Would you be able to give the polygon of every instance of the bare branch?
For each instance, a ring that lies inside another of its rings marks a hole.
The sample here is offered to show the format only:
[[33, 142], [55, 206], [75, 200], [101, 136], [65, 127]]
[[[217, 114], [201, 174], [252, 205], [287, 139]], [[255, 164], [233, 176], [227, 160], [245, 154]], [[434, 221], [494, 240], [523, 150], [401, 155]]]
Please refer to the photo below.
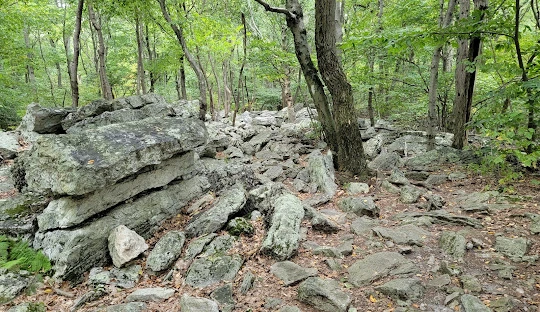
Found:
[[256, 2], [260, 4], [264, 7], [266, 11], [283, 14], [287, 16], [288, 18], [292, 18], [292, 19], [296, 18], [295, 14], [284, 8], [280, 8], [272, 7], [267, 3], [262, 0], [255, 0]]

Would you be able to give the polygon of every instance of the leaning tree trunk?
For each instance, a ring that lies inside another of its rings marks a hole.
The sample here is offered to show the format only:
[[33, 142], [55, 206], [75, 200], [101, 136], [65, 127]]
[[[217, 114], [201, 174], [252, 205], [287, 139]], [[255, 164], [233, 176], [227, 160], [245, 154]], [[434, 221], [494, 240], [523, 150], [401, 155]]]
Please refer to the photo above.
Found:
[[353, 100], [352, 88], [343, 69], [337, 52], [336, 43], [335, 20], [336, 0], [315, 0], [315, 38], [318, 63], [322, 78], [328, 88], [333, 100], [333, 108], [337, 131], [338, 151], [338, 161], [339, 169], [351, 172], [352, 174], [359, 175], [365, 178], [368, 174], [367, 163], [363, 148], [360, 130], [358, 123], [356, 111], [354, 107]]
[[[427, 136], [427, 149], [432, 151], [435, 147], [435, 137], [436, 127], [438, 120], [438, 115], [436, 109], [439, 66], [443, 45], [439, 44], [435, 49], [433, 53], [431, 65], [429, 89], [428, 123]], [[455, 6], [456, 0], [449, 0], [447, 11], [442, 20], [440, 27], [445, 29], [450, 24]], [[444, 12], [441, 6], [440, 16], [443, 16]]]
[[113, 100], [113, 95], [111, 86], [109, 82], [106, 70], [106, 49], [104, 40], [103, 35], [101, 21], [101, 17], [97, 17], [93, 9], [91, 2], [88, 2], [88, 10], [90, 21], [92, 25], [96, 32], [98, 39], [98, 70], [99, 74], [102, 93], [103, 98], [109, 100]]
[[[72, 97], [72, 107], [78, 107], [79, 97], [78, 76], [78, 61], [80, 53], [80, 40], [81, 25], [82, 15], [84, 0], [79, 0], [78, 2], [76, 14], [75, 26], [73, 34], [73, 54], [72, 58], [68, 63], [68, 72], [69, 74]], [[68, 45], [66, 42], [65, 44], [66, 48]]]
[[165, 0], [158, 0], [160, 5], [163, 16], [174, 32], [180, 45], [181, 45], [184, 55], [197, 77], [199, 90], [200, 94], [199, 101], [199, 119], [205, 121], [206, 117], [207, 105], [207, 87], [205, 77], [195, 58], [190, 52], [187, 45], [183, 32], [183, 28], [179, 25], [175, 24], [172, 20], [166, 7]]

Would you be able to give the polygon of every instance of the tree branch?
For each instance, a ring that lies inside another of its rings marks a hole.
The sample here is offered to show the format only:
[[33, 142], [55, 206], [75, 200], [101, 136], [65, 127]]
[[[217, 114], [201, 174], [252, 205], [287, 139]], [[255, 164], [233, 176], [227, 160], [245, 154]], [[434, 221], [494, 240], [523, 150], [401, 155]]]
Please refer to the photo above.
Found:
[[296, 15], [284, 8], [280, 8], [272, 7], [267, 3], [261, 0], [255, 0], [256, 2], [260, 4], [264, 7], [266, 11], [283, 14], [287, 16], [288, 18], [292, 18], [292, 19], [296, 18]]

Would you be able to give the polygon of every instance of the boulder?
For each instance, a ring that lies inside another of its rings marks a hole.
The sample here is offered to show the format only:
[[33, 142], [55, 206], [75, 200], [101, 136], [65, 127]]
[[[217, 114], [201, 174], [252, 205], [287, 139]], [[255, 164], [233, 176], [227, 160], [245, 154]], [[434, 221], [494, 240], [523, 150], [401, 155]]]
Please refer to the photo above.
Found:
[[0, 305], [4, 304], [12, 300], [24, 290], [29, 284], [29, 278], [13, 273], [7, 273], [3, 272], [5, 273], [0, 274]]
[[344, 197], [338, 201], [337, 205], [342, 211], [347, 212], [351, 212], [359, 216], [367, 216], [375, 218], [379, 217], [380, 210], [375, 203], [372, 197]]
[[108, 306], [105, 311], [108, 312], [142, 312], [147, 311], [147, 307], [146, 303], [142, 302], [129, 302], [129, 303], [113, 305], [112, 306]]
[[298, 291], [298, 299], [303, 302], [314, 307], [315, 308], [320, 311], [331, 312], [347, 312], [351, 302], [351, 298], [349, 294], [341, 290], [340, 284], [336, 281], [331, 279], [324, 279], [316, 277], [310, 277], [300, 284]]
[[217, 254], [211, 257], [198, 258], [193, 261], [187, 272], [185, 279], [185, 283], [193, 287], [203, 288], [223, 281], [233, 281], [241, 267], [243, 263], [242, 257], [238, 255], [219, 255]]
[[114, 228], [108, 238], [108, 244], [109, 250], [113, 263], [116, 267], [120, 267], [139, 256], [143, 252], [147, 250], [148, 246], [143, 238], [135, 232], [123, 225]]
[[368, 163], [368, 168], [374, 170], [389, 171], [396, 168], [400, 165], [401, 159], [401, 158], [397, 153], [393, 152], [389, 153], [385, 152], [380, 154], [374, 159], [372, 161]]
[[140, 174], [104, 189], [98, 190], [84, 197], [70, 196], [57, 199], [50, 202], [47, 207], [37, 218], [40, 231], [44, 231], [57, 228], [67, 228], [80, 224], [89, 218], [110, 208], [117, 204], [127, 200], [149, 189], [156, 189], [164, 186], [177, 179], [194, 171], [195, 162], [197, 157], [193, 151], [164, 161], [157, 165], [151, 166], [153, 170], [143, 172]]
[[412, 262], [397, 252], [380, 252], [365, 257], [364, 259], [356, 261], [348, 270], [349, 276], [349, 282], [358, 287], [368, 284], [389, 275], [395, 275], [413, 273], [418, 271]]
[[15, 158], [19, 150], [20, 146], [18, 141], [17, 136], [14, 132], [6, 132], [0, 131], [0, 164], [2, 160], [11, 159]]
[[26, 113], [22, 120], [18, 130], [25, 132], [35, 132], [41, 134], [56, 134], [64, 132], [61, 122], [73, 110], [69, 110], [61, 108], [49, 108], [43, 107], [36, 103], [31, 103], [27, 108]]
[[538, 257], [538, 255], [532, 256], [526, 256], [529, 249], [531, 243], [527, 239], [522, 237], [514, 238], [509, 238], [501, 236], [497, 236], [495, 244], [495, 249], [499, 252], [510, 258], [511, 260], [516, 262], [527, 261], [535, 261]]
[[193, 297], [185, 294], [181, 298], [180, 302], [181, 312], [219, 312], [219, 308], [216, 302], [209, 299], [197, 297]]
[[209, 296], [218, 303], [219, 307], [222, 312], [229, 312], [233, 311], [234, 307], [235, 307], [236, 303], [233, 298], [233, 284], [229, 283], [215, 289]]
[[376, 227], [372, 229], [378, 236], [388, 239], [392, 240], [394, 243], [399, 244], [422, 246], [427, 237], [429, 237], [430, 233], [416, 226], [411, 224], [407, 224], [396, 228], [390, 228]]
[[466, 250], [466, 241], [465, 237], [455, 232], [446, 231], [442, 233], [442, 234], [439, 240], [439, 245], [444, 252], [448, 254], [457, 259], [461, 259], [464, 257]]
[[284, 194], [277, 198], [273, 204], [273, 214], [271, 220], [269, 229], [261, 247], [261, 252], [269, 254], [279, 260], [287, 260], [296, 252], [299, 245], [300, 235], [300, 225], [304, 215], [304, 209], [301, 201], [295, 196], [291, 194]]
[[368, 235], [372, 233], [372, 228], [376, 227], [379, 223], [378, 220], [376, 220], [369, 218], [365, 216], [361, 216], [363, 217], [357, 218], [351, 223], [350, 229], [351, 227], [351, 232], [355, 234], [360, 236], [364, 235]]
[[318, 272], [317, 269], [311, 268], [304, 268], [291, 261], [284, 261], [282, 262], [277, 262], [270, 267], [270, 272], [283, 282], [285, 286], [293, 285], [304, 280], [309, 277], [317, 276]]
[[185, 228], [186, 236], [190, 238], [211, 233], [219, 230], [226, 224], [230, 217], [240, 211], [246, 203], [247, 197], [246, 191], [242, 184], [238, 184], [233, 187], [223, 192], [223, 194], [219, 197], [214, 205], [207, 210], [194, 217]]
[[333, 196], [337, 190], [337, 186], [333, 179], [335, 179], [333, 166], [332, 155], [330, 151], [325, 155], [322, 154], [320, 150], [315, 150], [309, 155], [308, 160], [308, 169], [310, 176], [310, 182], [313, 184], [317, 191], [332, 195]]
[[241, 217], [237, 217], [229, 221], [227, 225], [227, 230], [230, 234], [235, 236], [239, 236], [242, 234], [244, 234], [248, 236], [252, 236], [254, 232], [254, 228], [252, 224], [245, 218]]
[[361, 193], [365, 194], [369, 193], [370, 189], [368, 184], [364, 183], [352, 182], [348, 185], [347, 190], [347, 192], [352, 195], [357, 195]]
[[397, 169], [392, 170], [392, 172], [388, 180], [390, 182], [397, 185], [407, 185], [411, 183], [409, 181], [403, 172], [396, 168]]
[[137, 289], [126, 298], [126, 302], [159, 302], [164, 301], [173, 296], [175, 292], [175, 289], [157, 287], [155, 288], [147, 288]]
[[27, 154], [19, 158], [15, 166], [22, 166], [22, 170], [17, 170], [18, 174], [16, 180], [25, 181], [27, 191], [45, 194], [70, 195], [83, 195], [106, 187], [114, 184], [120, 180], [137, 173], [142, 169], [150, 165], [155, 165], [178, 154], [189, 151], [205, 143], [207, 134], [203, 123], [199, 120], [175, 118], [151, 118], [140, 121], [110, 125], [90, 131], [73, 134], [41, 137]]
[[155, 272], [162, 271], [169, 268], [173, 263], [180, 255], [185, 241], [185, 233], [178, 231], [171, 231], [166, 234], [158, 241], [153, 249], [150, 253], [147, 259], [146, 263], [146, 267], [150, 269]]
[[412, 204], [417, 202], [422, 194], [422, 190], [420, 188], [410, 185], [406, 185], [401, 188], [400, 193], [400, 199], [403, 203], [408, 204]]
[[203, 251], [203, 249], [218, 235], [215, 233], [210, 233], [212, 234], [205, 235], [191, 241], [189, 245], [187, 246], [183, 259], [187, 261], [189, 261], [193, 259]]
[[132, 229], [141, 235], [147, 237], [156, 231], [159, 225], [165, 220], [180, 213], [181, 208], [194, 199], [205, 193], [209, 187], [208, 181], [203, 177], [196, 177], [171, 185], [167, 188], [150, 193], [131, 202], [119, 205], [101, 217], [79, 228], [55, 230], [36, 233], [36, 237], [34, 241], [34, 248], [43, 250], [44, 254], [54, 262], [55, 277], [57, 277], [79, 283], [84, 272], [93, 267], [105, 265], [108, 261], [107, 250], [107, 241], [108, 235], [113, 228], [122, 224]]
[[480, 299], [472, 295], [469, 294], [465, 294], [461, 296], [461, 302], [463, 306], [465, 312], [491, 312], [491, 309], [490, 309], [484, 305]]
[[394, 299], [399, 300], [414, 300], [419, 299], [423, 296], [424, 292], [424, 287], [419, 279], [413, 278], [401, 278], [392, 280], [382, 285], [375, 287], [375, 291], [376, 290]]

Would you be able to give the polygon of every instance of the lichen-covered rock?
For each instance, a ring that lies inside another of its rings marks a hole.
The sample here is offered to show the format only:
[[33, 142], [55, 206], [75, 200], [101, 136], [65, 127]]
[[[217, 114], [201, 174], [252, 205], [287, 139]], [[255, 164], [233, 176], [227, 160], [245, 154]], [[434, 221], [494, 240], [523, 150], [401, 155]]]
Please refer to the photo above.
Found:
[[0, 159], [11, 159], [15, 157], [19, 150], [20, 146], [17, 139], [17, 135], [13, 132], [4, 132], [0, 130]]
[[418, 299], [422, 297], [424, 293], [424, 287], [421, 282], [421, 281], [415, 278], [401, 278], [392, 280], [382, 285], [375, 287], [375, 291], [376, 290], [392, 298], [400, 300], [413, 300]]
[[368, 163], [368, 168], [374, 170], [389, 171], [398, 167], [400, 163], [401, 159], [401, 158], [397, 153], [393, 152], [389, 153], [382, 153], [378, 155], [375, 159]]
[[445, 231], [447, 232], [443, 232], [439, 240], [439, 245], [443, 250], [446, 253], [452, 256], [457, 259], [460, 259], [464, 257], [466, 249], [466, 241], [465, 237], [455, 232]]
[[291, 261], [284, 261], [282, 262], [277, 262], [271, 266], [270, 271], [273, 274], [279, 279], [283, 281], [284, 285], [287, 286], [292, 285], [312, 276], [316, 276], [318, 272], [317, 269], [311, 268], [304, 268]]
[[527, 239], [522, 237], [514, 238], [509, 238], [498, 236], [496, 238], [495, 249], [499, 252], [509, 257], [513, 261], [517, 262], [524, 261], [535, 261], [538, 257], [538, 255], [530, 256], [526, 256], [529, 248], [530, 243]]
[[135, 232], [123, 225], [121, 225], [112, 230], [108, 238], [108, 245], [110, 254], [114, 265], [119, 267], [139, 256], [142, 252], [146, 251], [148, 247], [143, 238]]
[[351, 302], [351, 298], [350, 295], [340, 289], [340, 285], [337, 281], [329, 279], [324, 279], [316, 277], [310, 277], [300, 284], [298, 291], [298, 299], [303, 302], [308, 304], [320, 311], [331, 312], [346, 312], [348, 309]]
[[157, 287], [155, 288], [147, 288], [137, 289], [126, 298], [126, 302], [147, 302], [152, 301], [157, 302], [164, 301], [174, 295], [175, 291], [174, 289]]
[[130, 302], [128, 303], [109, 306], [108, 306], [105, 311], [108, 312], [142, 312], [147, 311], [147, 307], [146, 303], [142, 302]]
[[4, 273], [0, 275], [0, 305], [8, 302], [14, 299], [18, 295], [27, 287], [29, 283], [29, 279], [14, 273]]
[[206, 142], [207, 134], [203, 123], [199, 120], [176, 118], [149, 118], [142, 121], [115, 124], [74, 134], [41, 137], [27, 154], [19, 158], [14, 166], [22, 166], [22, 170], [18, 170], [17, 180], [21, 180], [27, 191], [45, 194], [70, 195], [83, 195], [114, 184], [120, 180], [136, 173], [147, 166], [157, 164], [178, 154], [192, 150]]
[[227, 230], [231, 235], [235, 236], [239, 236], [242, 234], [249, 236], [253, 235], [254, 231], [254, 227], [253, 226], [246, 218], [238, 217], [229, 221], [228, 225], [227, 226]]
[[381, 237], [392, 240], [395, 244], [405, 244], [410, 245], [423, 246], [425, 240], [429, 237], [430, 233], [416, 226], [411, 224], [407, 224], [396, 228], [391, 228], [377, 227], [373, 228], [374, 232]]
[[297, 250], [299, 245], [300, 235], [300, 225], [304, 215], [304, 209], [300, 200], [295, 196], [291, 194], [284, 194], [277, 198], [273, 204], [274, 208], [271, 220], [271, 225], [263, 242], [261, 247], [261, 251], [270, 255], [279, 260], [288, 260]]
[[309, 155], [308, 162], [308, 169], [310, 176], [310, 180], [317, 190], [317, 191], [329, 194], [334, 195], [337, 190], [337, 186], [334, 181], [334, 171], [333, 166], [332, 155], [329, 151], [326, 155], [322, 155], [321, 150], [315, 150]]
[[178, 231], [170, 231], [161, 238], [156, 244], [154, 248], [150, 253], [147, 259], [146, 264], [147, 268], [151, 269], [152, 271], [157, 272], [162, 271], [170, 267], [175, 260], [180, 256], [185, 240], [185, 233]]
[[375, 218], [379, 216], [380, 210], [375, 203], [372, 197], [345, 197], [340, 199], [337, 204], [340, 209], [345, 212], [351, 212], [359, 216], [367, 216]]
[[227, 190], [220, 196], [212, 207], [193, 218], [187, 226], [186, 225], [185, 232], [187, 237], [195, 237], [211, 233], [219, 230], [226, 224], [230, 217], [242, 209], [247, 201], [247, 194], [245, 189], [242, 184], [238, 184]]
[[218, 304], [214, 301], [204, 298], [194, 297], [184, 294], [181, 298], [180, 302], [181, 312], [219, 312]]
[[18, 130], [34, 132], [42, 134], [46, 134], [63, 133], [61, 122], [72, 110], [68, 110], [61, 108], [45, 108], [36, 103], [31, 103], [27, 108], [26, 113], [22, 120]]
[[480, 299], [472, 295], [466, 294], [465, 294], [461, 296], [461, 302], [463, 306], [465, 312], [492, 312], [489, 308], [484, 305]]
[[417, 202], [420, 197], [422, 193], [422, 191], [418, 188], [414, 186], [408, 185], [406, 185], [401, 188], [400, 193], [400, 199], [403, 203], [408, 204], [412, 204]]
[[221, 281], [232, 281], [240, 269], [243, 263], [242, 257], [238, 255], [229, 256], [227, 255], [215, 255], [211, 257], [198, 258], [193, 261], [186, 274], [185, 283], [193, 287], [203, 288], [220, 282]]
[[388, 275], [396, 275], [417, 272], [417, 269], [412, 262], [397, 252], [380, 252], [368, 256], [361, 260], [356, 261], [348, 270], [349, 274], [349, 282], [358, 287], [377, 280]]

